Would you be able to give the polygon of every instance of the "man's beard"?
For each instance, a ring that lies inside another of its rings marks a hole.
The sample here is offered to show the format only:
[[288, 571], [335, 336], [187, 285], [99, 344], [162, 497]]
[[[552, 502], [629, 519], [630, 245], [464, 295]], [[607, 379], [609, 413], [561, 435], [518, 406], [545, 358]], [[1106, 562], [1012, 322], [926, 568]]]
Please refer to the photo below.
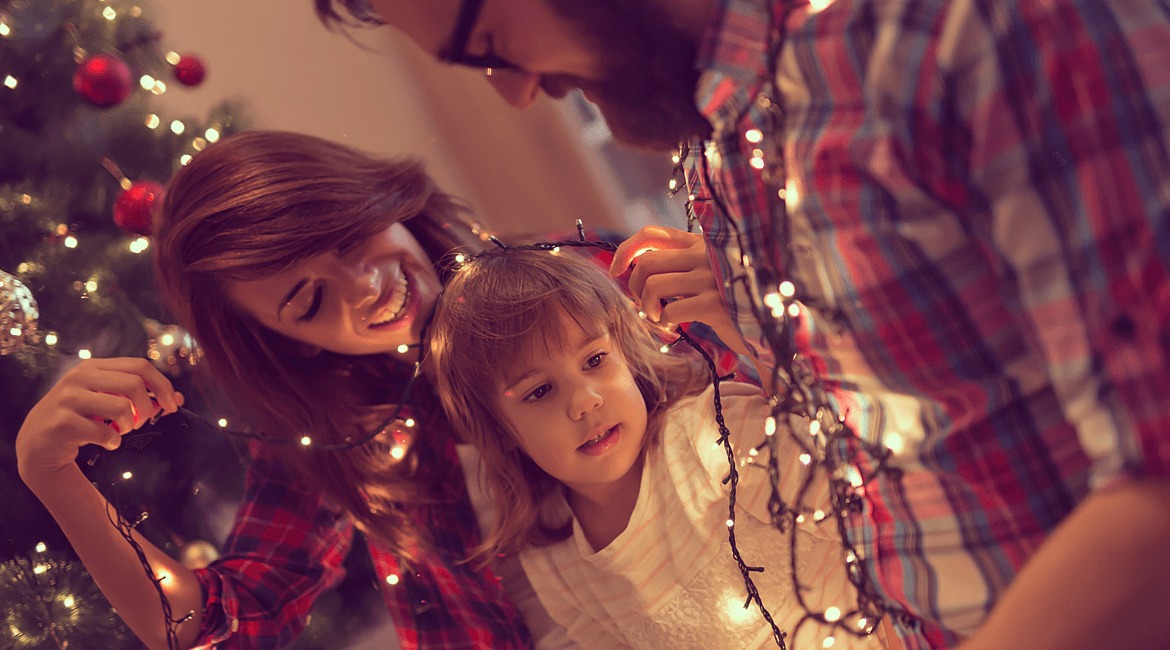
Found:
[[599, 82], [563, 75], [546, 75], [543, 82], [545, 91], [557, 98], [573, 87], [579, 88], [599, 107], [616, 139], [624, 143], [643, 148], [663, 150], [673, 149], [682, 140], [710, 135], [711, 126], [696, 108], [694, 95], [699, 76], [695, 66], [698, 47], [670, 23], [670, 15], [652, 0], [548, 0], [554, 10], [573, 25], [600, 59], [603, 77]]

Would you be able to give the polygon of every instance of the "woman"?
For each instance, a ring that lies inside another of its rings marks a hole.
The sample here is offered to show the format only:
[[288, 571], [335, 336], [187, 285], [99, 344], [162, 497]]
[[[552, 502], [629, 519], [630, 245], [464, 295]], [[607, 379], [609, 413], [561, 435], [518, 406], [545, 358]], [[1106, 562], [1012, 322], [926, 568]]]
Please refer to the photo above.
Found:
[[[532, 644], [526, 626], [490, 571], [462, 562], [479, 541], [461, 472], [450, 446], [449, 424], [424, 376], [413, 383], [404, 417], [380, 429], [399, 402], [413, 371], [414, 352], [399, 352], [417, 341], [423, 319], [441, 286], [444, 267], [435, 263], [454, 250], [477, 250], [484, 244], [452, 198], [438, 190], [416, 162], [375, 159], [349, 148], [309, 136], [278, 132], [249, 132], [223, 140], [197, 156], [171, 180], [156, 228], [156, 268], [162, 295], [178, 321], [195, 336], [206, 356], [202, 369], [234, 409], [233, 429], [245, 427], [275, 440], [254, 443], [244, 500], [220, 560], [205, 570], [191, 571], [138, 537], [176, 619], [191, 618], [168, 627], [159, 595], [133, 549], [107, 521], [105, 501], [74, 463], [79, 447], [90, 442], [112, 449], [156, 412], [173, 413], [183, 401], [163, 375], [142, 359], [93, 359], [69, 371], [30, 412], [16, 440], [20, 475], [57, 520], [99, 586], [132, 630], [151, 648], [224, 643], [231, 647], [272, 647], [286, 644], [298, 635], [317, 596], [340, 580], [355, 527], [364, 533], [403, 647], [523, 647]], [[375, 433], [372, 441], [347, 449], [320, 449], [359, 442]]]

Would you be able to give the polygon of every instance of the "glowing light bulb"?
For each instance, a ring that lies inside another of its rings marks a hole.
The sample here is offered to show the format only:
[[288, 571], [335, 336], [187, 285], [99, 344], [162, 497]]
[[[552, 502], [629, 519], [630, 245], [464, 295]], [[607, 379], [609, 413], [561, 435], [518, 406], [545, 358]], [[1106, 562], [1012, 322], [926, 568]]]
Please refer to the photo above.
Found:
[[117, 16], [117, 12], [111, 7], [108, 6], [103, 9], [102, 14], [103, 17], [112, 22]]
[[207, 140], [209, 142], [213, 143], [218, 141], [221, 135], [221, 134], [217, 129], [213, 128], [209, 128], [205, 131], [204, 136]]
[[125, 480], [129, 480], [133, 478], [133, 475], [131, 471], [124, 471], [121, 476]]
[[78, 244], [78, 240], [74, 236], [70, 235], [63, 240], [63, 245], [67, 248], [72, 249], [76, 248]]
[[151, 76], [143, 74], [140, 78], [139, 82], [141, 87], [145, 90], [151, 90], [157, 81]]
[[312, 442], [310, 437], [308, 436], [304, 436], [300, 439], [300, 443], [304, 446], [309, 446]]
[[38, 542], [35, 547], [36, 552], [41, 553], [45, 552], [47, 549], [47, 545], [43, 542]]
[[762, 141], [763, 137], [762, 130], [753, 128], [745, 132], [745, 138], [748, 142], [753, 143], [758, 143]]
[[727, 527], [730, 528], [734, 526], [734, 520], [730, 519], [729, 518], [726, 522]]
[[416, 421], [412, 418], [407, 418], [404, 422], [405, 426], [408, 427], [413, 427], [416, 425]]
[[409, 346], [406, 344], [400, 344], [397, 348], [397, 352], [401, 354], [404, 354], [409, 351]]
[[45, 343], [50, 346], [56, 345], [58, 341], [58, 335], [54, 332], [49, 332], [45, 337]]
[[159, 116], [155, 114], [150, 114], [146, 117], [145, 124], [149, 129], [155, 129], [160, 125], [161, 121]]
[[92, 353], [86, 349], [82, 349], [77, 352], [78, 357], [82, 359], [89, 359], [92, 357]]
[[802, 453], [799, 457], [799, 459], [802, 464], [807, 465], [811, 463], [811, 456], [807, 453]]
[[177, 135], [181, 135], [185, 130], [185, 126], [183, 122], [179, 120], [173, 120], [170, 125], [170, 129], [173, 133]]
[[4, 85], [10, 89], [15, 89], [18, 84], [18, 80], [14, 77], [10, 75], [7, 75], [4, 80]]
[[776, 430], [777, 425], [776, 420], [774, 416], [769, 416], [765, 421], [765, 435], [770, 436], [774, 435]]
[[841, 615], [841, 610], [835, 606], [831, 606], [825, 610], [824, 617], [827, 621], [831, 622], [835, 622], [840, 619]]
[[401, 460], [405, 455], [405, 449], [398, 446], [396, 446], [391, 449], [390, 453], [391, 457], [397, 460]]
[[222, 428], [226, 428], [228, 425], [228, 420], [224, 418], [220, 418], [217, 422], [218, 425]]
[[386, 577], [386, 582], [390, 585], [397, 585], [399, 582], [399, 576], [395, 574], [391, 574]]

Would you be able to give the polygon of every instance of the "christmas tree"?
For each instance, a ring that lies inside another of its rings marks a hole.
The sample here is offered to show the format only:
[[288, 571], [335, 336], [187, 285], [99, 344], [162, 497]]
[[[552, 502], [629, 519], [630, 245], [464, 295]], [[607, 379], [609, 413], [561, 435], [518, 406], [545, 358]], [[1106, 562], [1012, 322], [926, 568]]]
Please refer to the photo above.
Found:
[[[238, 106], [225, 102], [200, 119], [153, 111], [156, 96], [166, 92], [195, 92], [207, 72], [199, 57], [175, 53], [139, 4], [117, 0], [0, 0], [0, 387], [0, 424], [4, 530], [0, 537], [0, 648], [140, 648], [103, 598], [55, 524], [18, 477], [12, 443], [27, 412], [61, 374], [83, 357], [149, 357], [188, 397], [188, 406], [212, 416], [191, 385], [191, 367], [199, 361], [197, 342], [163, 315], [152, 285], [149, 228], [166, 180], [182, 165], [217, 140], [245, 127]], [[245, 460], [237, 446], [196, 423], [175, 418], [165, 418], [112, 453], [86, 448], [78, 459], [89, 476], [140, 532], [189, 566], [201, 566], [214, 559], [240, 489]], [[348, 620], [376, 591], [354, 571], [359, 588], [333, 594], [322, 606], [300, 647], [343, 647], [329, 629], [351, 627]]]

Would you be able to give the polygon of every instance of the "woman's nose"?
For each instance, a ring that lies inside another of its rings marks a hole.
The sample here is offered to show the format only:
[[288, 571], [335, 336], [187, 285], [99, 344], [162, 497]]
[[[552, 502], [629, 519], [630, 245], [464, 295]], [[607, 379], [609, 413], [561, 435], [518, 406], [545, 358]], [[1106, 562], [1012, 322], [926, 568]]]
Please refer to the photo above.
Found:
[[583, 383], [574, 390], [573, 398], [570, 408], [570, 416], [574, 421], [582, 419], [589, 413], [597, 409], [604, 403], [601, 394], [592, 383]]
[[540, 89], [540, 75], [522, 70], [491, 70], [487, 77], [488, 81], [497, 92], [511, 105], [516, 108], [524, 109], [531, 105], [537, 99]]
[[351, 281], [350, 303], [355, 307], [365, 307], [373, 304], [382, 293], [382, 275], [379, 269], [375, 267], [360, 267], [352, 270]]

